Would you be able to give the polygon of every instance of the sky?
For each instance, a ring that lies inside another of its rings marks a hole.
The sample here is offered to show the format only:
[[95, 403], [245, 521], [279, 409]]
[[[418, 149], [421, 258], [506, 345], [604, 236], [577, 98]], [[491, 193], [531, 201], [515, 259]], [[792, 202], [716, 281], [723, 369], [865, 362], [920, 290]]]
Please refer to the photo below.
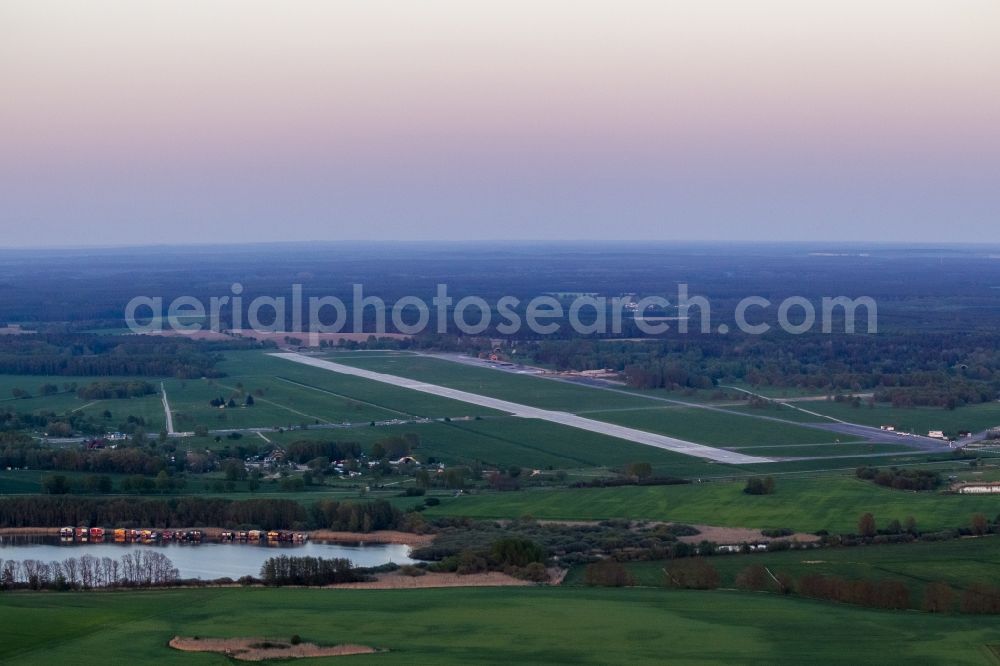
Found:
[[325, 0], [0, 0], [0, 247], [334, 240], [539, 239], [1000, 242], [1000, 3], [995, 0]]

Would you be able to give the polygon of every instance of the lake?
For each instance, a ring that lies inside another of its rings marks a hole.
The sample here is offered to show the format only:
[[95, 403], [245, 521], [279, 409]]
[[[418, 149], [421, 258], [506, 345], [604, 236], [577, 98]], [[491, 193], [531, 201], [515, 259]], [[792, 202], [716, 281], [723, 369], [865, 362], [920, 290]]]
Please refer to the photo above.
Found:
[[278, 555], [349, 559], [355, 566], [370, 567], [390, 563], [403, 564], [415, 562], [409, 557], [410, 547], [402, 544], [360, 543], [355, 544], [312, 541], [301, 544], [266, 544], [205, 542], [197, 544], [171, 542], [155, 545], [145, 545], [129, 543], [81, 543], [63, 542], [57, 537], [19, 537], [0, 537], [0, 559], [17, 560], [33, 559], [48, 562], [87, 555], [117, 559], [131, 551], [154, 549], [170, 558], [182, 578], [214, 579], [224, 577], [235, 579], [247, 575], [257, 576], [264, 561]]

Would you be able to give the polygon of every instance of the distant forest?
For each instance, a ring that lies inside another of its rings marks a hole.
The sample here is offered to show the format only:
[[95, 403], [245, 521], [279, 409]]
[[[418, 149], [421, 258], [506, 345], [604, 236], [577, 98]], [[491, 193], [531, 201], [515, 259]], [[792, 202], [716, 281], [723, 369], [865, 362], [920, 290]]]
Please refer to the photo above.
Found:
[[557, 368], [579, 370], [609, 368], [623, 373], [628, 383], [635, 388], [710, 389], [727, 381], [741, 381], [753, 386], [803, 388], [834, 393], [873, 392], [875, 400], [901, 407], [914, 406], [952, 407], [995, 400], [1000, 392], [1000, 351], [994, 333], [898, 333], [883, 335], [850, 335], [690, 336], [644, 342], [616, 342], [595, 340], [545, 341], [519, 345], [519, 351], [535, 362]]
[[78, 376], [126, 376], [194, 378], [223, 376], [214, 366], [222, 359], [222, 350], [259, 347], [255, 341], [237, 339], [214, 342], [152, 336], [111, 336], [72, 332], [40, 332], [32, 335], [0, 335], [0, 374], [41, 375], [73, 377]]
[[[516, 358], [561, 369], [611, 368], [624, 374], [631, 386], [646, 388], [709, 388], [730, 380], [757, 386], [799, 387], [833, 393], [874, 392], [876, 399], [900, 406], [932, 405], [950, 407], [996, 399], [1000, 388], [1000, 357], [996, 343], [1000, 315], [1000, 248], [977, 246], [854, 245], [847, 243], [774, 244], [505, 242], [493, 243], [415, 244], [327, 243], [72, 251], [0, 251], [0, 298], [3, 320], [34, 326], [39, 335], [0, 335], [0, 374], [163, 376], [186, 378], [217, 375], [220, 352], [255, 342], [235, 340], [211, 343], [145, 336], [97, 336], [80, 331], [122, 327], [125, 306], [133, 296], [210, 298], [230, 295], [233, 283], [241, 284], [244, 304], [261, 295], [290, 299], [292, 284], [302, 285], [302, 296], [337, 296], [351, 309], [353, 285], [390, 303], [406, 295], [431, 300], [438, 284], [446, 284], [451, 297], [478, 296], [493, 304], [504, 295], [526, 300], [539, 295], [661, 295], [675, 302], [678, 284], [711, 301], [712, 323], [732, 324], [735, 305], [746, 296], [762, 296], [776, 303], [788, 296], [874, 298], [878, 305], [878, 333], [870, 334], [834, 334], [790, 335], [776, 331], [758, 336], [670, 332], [652, 340], [627, 317], [620, 333], [582, 338], [563, 323], [560, 332], [541, 338], [526, 329], [505, 338], [490, 327], [478, 337], [460, 336], [453, 325], [445, 335], [429, 333], [407, 341], [379, 340], [375, 346], [483, 352], [499, 337]], [[759, 321], [774, 324], [775, 309], [756, 311]], [[365, 324], [374, 327], [374, 308], [365, 309]], [[222, 326], [231, 324], [232, 312], [222, 308]], [[294, 314], [288, 307], [284, 324], [290, 330]]]

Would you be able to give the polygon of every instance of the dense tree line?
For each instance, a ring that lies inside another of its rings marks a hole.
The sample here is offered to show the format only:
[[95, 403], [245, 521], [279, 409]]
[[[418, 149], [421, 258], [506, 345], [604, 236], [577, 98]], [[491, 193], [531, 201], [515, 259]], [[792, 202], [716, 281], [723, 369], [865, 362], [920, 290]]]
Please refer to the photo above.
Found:
[[885, 388], [874, 391], [874, 401], [890, 403], [895, 407], [905, 407], [927, 406], [954, 409], [962, 405], [989, 402], [997, 397], [996, 382], [975, 383], [939, 376], [940, 384]]
[[286, 457], [289, 461], [300, 464], [304, 464], [316, 458], [325, 458], [329, 461], [361, 457], [362, 449], [359, 444], [350, 442], [316, 441], [302, 440], [293, 442], [285, 447]]
[[897, 468], [881, 469], [870, 467], [859, 467], [856, 471], [856, 476], [861, 479], [869, 480], [880, 486], [903, 490], [935, 490], [941, 483], [940, 473], [932, 470], [918, 469], [901, 469]]
[[5, 443], [0, 440], [0, 467], [5, 467], [84, 472], [107, 474], [112, 473], [154, 475], [165, 469], [167, 465], [164, 455], [145, 448], [131, 447], [121, 447], [114, 449], [78, 449], [42, 447], [28, 437]]
[[143, 418], [129, 415], [125, 421], [113, 426], [110, 421], [110, 416], [100, 420], [80, 412], [72, 412], [61, 414], [49, 411], [41, 411], [33, 413], [7, 411], [0, 411], [0, 431], [33, 430], [41, 430], [54, 437], [69, 436], [79, 433], [93, 435], [104, 433], [113, 427], [122, 432], [130, 432], [136, 428], [146, 426]]
[[145, 381], [101, 381], [92, 383], [77, 390], [77, 397], [86, 400], [100, 400], [134, 398], [157, 393], [157, 389], [151, 384]]
[[964, 590], [961, 598], [960, 609], [963, 613], [980, 614], [1000, 614], [1000, 587], [985, 583], [974, 583]]
[[260, 578], [263, 583], [270, 586], [291, 585], [319, 586], [324, 585], [363, 581], [367, 579], [365, 575], [353, 568], [351, 561], [345, 558], [321, 558], [305, 556], [287, 556], [283, 555], [265, 560], [260, 570]]
[[0, 584], [5, 589], [52, 589], [56, 590], [87, 589], [106, 587], [144, 587], [171, 584], [178, 580], [178, 571], [167, 556], [154, 550], [137, 550], [126, 554], [116, 560], [109, 557], [100, 558], [87, 554], [79, 558], [71, 557], [64, 560], [47, 562], [32, 559], [22, 560], [0, 560]]
[[357, 532], [368, 532], [377, 530], [396, 529], [403, 524], [402, 513], [383, 499], [367, 503], [351, 503], [332, 500], [320, 500], [313, 503], [309, 511], [312, 525], [337, 530]]
[[153, 336], [104, 336], [73, 332], [50, 332], [19, 336], [0, 336], [0, 374], [71, 376], [132, 376], [188, 378], [219, 377], [223, 374], [215, 366], [222, 358], [222, 350], [249, 348], [260, 346], [252, 340], [236, 340], [220, 342], [197, 341], [185, 338]]
[[294, 500], [272, 499], [233, 500], [221, 498], [184, 497], [157, 499], [118, 498], [72, 498], [56, 495], [0, 498], [0, 527], [108, 526], [169, 528], [214, 526], [232, 528], [244, 526], [265, 529], [306, 529], [321, 528], [364, 532], [382, 529], [396, 529], [404, 526], [403, 514], [383, 499], [365, 503], [351, 503], [321, 500], [308, 507]]
[[612, 369], [623, 373], [631, 385], [642, 388], [705, 388], [729, 381], [738, 381], [757, 386], [796, 387], [819, 391], [875, 391], [878, 400], [892, 402], [900, 406], [925, 405], [952, 407], [995, 399], [1000, 391], [1000, 353], [990, 335], [984, 332], [913, 332], [895, 331], [890, 335], [826, 335], [817, 333], [795, 336], [778, 333], [762, 336], [733, 334], [728, 336], [676, 335], [641, 342], [588, 339], [550, 340], [520, 343], [517, 351], [535, 361], [562, 370]]
[[803, 596], [822, 599], [863, 606], [886, 609], [907, 609], [910, 605], [910, 596], [906, 585], [899, 581], [883, 580], [852, 580], [835, 576], [811, 574], [801, 577], [797, 582], [796, 591]]

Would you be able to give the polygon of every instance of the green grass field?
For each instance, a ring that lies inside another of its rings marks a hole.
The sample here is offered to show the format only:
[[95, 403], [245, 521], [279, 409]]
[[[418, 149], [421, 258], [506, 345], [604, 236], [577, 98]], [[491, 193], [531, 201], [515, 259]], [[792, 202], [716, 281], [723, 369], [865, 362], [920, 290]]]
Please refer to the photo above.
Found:
[[[226, 377], [214, 380], [168, 380], [165, 384], [176, 428], [181, 431], [193, 429], [195, 425], [202, 424], [212, 429], [287, 426], [318, 421], [322, 423], [362, 422], [398, 418], [399, 413], [353, 400], [332, 395], [273, 378], [234, 378]], [[212, 399], [220, 397], [226, 400], [233, 396], [238, 407], [221, 409], [209, 405]], [[245, 398], [238, 393], [238, 383], [243, 383], [243, 390], [254, 396], [254, 406], [243, 407]]]
[[238, 352], [226, 352], [226, 358], [218, 367], [228, 375], [219, 381], [230, 386], [240, 381], [247, 387], [264, 387], [267, 391], [273, 384], [295, 382], [302, 387], [322, 397], [344, 400], [351, 400], [387, 410], [397, 415], [436, 417], [474, 415], [501, 415], [497, 411], [364, 379], [335, 373], [275, 358], [258, 351], [242, 351]]
[[[1000, 536], [981, 537], [930, 543], [921, 542], [898, 545], [878, 545], [859, 547], [798, 550], [713, 557], [709, 562], [721, 573], [720, 587], [733, 587], [738, 573], [747, 566], [758, 564], [768, 567], [771, 571], [785, 573], [796, 579], [807, 574], [833, 575], [851, 579], [889, 579], [902, 582], [910, 588], [911, 598], [919, 604], [924, 586], [930, 582], [944, 582], [960, 590], [974, 583], [993, 580], [1000, 565]], [[664, 560], [627, 563], [638, 585], [657, 586], [664, 584]], [[576, 567], [567, 575], [566, 584], [583, 584], [583, 567]]]
[[639, 395], [627, 395], [531, 376], [422, 356], [352, 356], [341, 354], [330, 359], [337, 362], [378, 372], [413, 378], [435, 384], [547, 409], [576, 412], [581, 410], [626, 407], [656, 406], [657, 402]]
[[776, 445], [729, 447], [742, 453], [753, 455], [773, 457], [843, 457], [885, 453], [902, 454], [914, 451], [902, 444], [857, 442], [832, 442], [823, 444], [791, 445]]
[[746, 412], [749, 416], [738, 416], [715, 411], [669, 405], [634, 392], [629, 393], [609, 391], [531, 376], [466, 365], [444, 360], [418, 356], [365, 356], [353, 357], [338, 353], [334, 359], [339, 362], [376, 371], [424, 380], [431, 383], [548, 409], [584, 413], [587, 417], [712, 445], [793, 444], [821, 443], [831, 441], [828, 433], [799, 426], [752, 418], [753, 412]]
[[780, 478], [774, 495], [751, 496], [743, 494], [743, 482], [714, 482], [688, 485], [576, 489], [535, 490], [515, 493], [486, 494], [451, 498], [428, 510], [427, 515], [457, 515], [478, 518], [514, 518], [526, 515], [539, 519], [590, 520], [614, 518], [642, 519], [757, 528], [788, 528], [808, 532], [824, 529], [839, 533], [854, 532], [860, 514], [872, 512], [880, 524], [913, 515], [922, 530], [967, 526], [973, 513], [980, 512], [994, 518], [1000, 511], [1000, 496], [955, 495], [939, 493], [917, 493], [891, 490], [852, 477], [830, 475], [816, 478]]
[[[515, 417], [490, 417], [480, 420], [468, 420], [341, 429], [313, 429], [287, 431], [283, 433], [267, 432], [266, 437], [273, 442], [286, 444], [298, 440], [320, 440], [356, 442], [367, 448], [378, 440], [413, 432], [419, 436], [420, 444], [415, 453], [424, 462], [431, 458], [451, 464], [470, 464], [478, 462], [503, 468], [514, 466], [536, 469], [574, 469], [586, 467], [618, 467], [637, 461], [651, 462], [657, 474], [681, 476], [722, 476], [744, 474], [739, 468], [708, 462], [692, 457], [547, 422]], [[220, 446], [209, 442], [210, 447]]]
[[[153, 378], [119, 377], [72, 377], [56, 376], [0, 375], [0, 410], [24, 413], [52, 412], [60, 415], [70, 412], [81, 412], [100, 421], [102, 411], [109, 410], [113, 417], [107, 421], [110, 429], [114, 429], [130, 415], [144, 418], [147, 422], [147, 430], [156, 431], [163, 427], [164, 416], [159, 396], [153, 395], [130, 399], [84, 400], [78, 398], [75, 391], [65, 391], [63, 387], [68, 383], [75, 383], [79, 388], [94, 382], [117, 381], [146, 381], [158, 388], [160, 380]], [[40, 396], [40, 389], [45, 383], [59, 386], [60, 392], [52, 395]], [[32, 398], [14, 399], [11, 393], [15, 387], [28, 391]]]
[[[492, 452], [502, 447], [515, 454], [511, 459], [512, 464], [519, 464], [527, 467], [544, 468], [545, 465], [528, 463], [542, 461], [542, 456], [553, 459], [555, 468], [588, 466], [607, 467], [620, 467], [632, 462], [643, 461], [652, 463], [657, 474], [678, 476], [699, 475], [712, 476], [739, 473], [736, 468], [599, 434], [538, 420], [511, 417], [499, 419], [452, 423], [449, 435], [454, 436], [458, 433], [479, 439], [486, 448], [483, 452], [484, 460], [496, 460]], [[469, 448], [463, 447], [453, 455], [465, 455]]]
[[[764, 408], [745, 405], [724, 406], [727, 411], [743, 414], [772, 417], [800, 423], [829, 423], [828, 419], [808, 413], [796, 408], [773, 404]], [[809, 402], [792, 403], [799, 405], [805, 409], [811, 410], [810, 406], [817, 403]]]
[[[398, 591], [277, 589], [217, 589], [106, 593], [5, 593], [0, 609], [0, 659], [21, 664], [105, 664], [109, 663], [222, 664], [228, 660], [222, 655], [176, 652], [166, 645], [172, 636], [234, 637], [263, 636], [286, 639], [293, 634], [321, 644], [362, 643], [390, 651], [347, 658], [351, 664], [588, 663], [771, 663], [886, 663], [887, 653], [897, 662], [958, 665], [996, 663], [991, 647], [1000, 643], [1000, 626], [983, 617], [876, 611], [763, 594], [632, 589], [528, 588]], [[341, 664], [345, 658], [309, 659], [316, 664]]]
[[871, 408], [866, 405], [855, 407], [842, 403], [827, 401], [797, 403], [805, 409], [847, 421], [866, 425], [877, 426], [888, 424], [894, 425], [899, 430], [924, 434], [931, 430], [940, 430], [951, 431], [966, 430], [977, 432], [996, 426], [1000, 426], [1000, 402], [986, 403], [961, 407], [954, 410], [939, 408], [896, 408], [880, 403]]

